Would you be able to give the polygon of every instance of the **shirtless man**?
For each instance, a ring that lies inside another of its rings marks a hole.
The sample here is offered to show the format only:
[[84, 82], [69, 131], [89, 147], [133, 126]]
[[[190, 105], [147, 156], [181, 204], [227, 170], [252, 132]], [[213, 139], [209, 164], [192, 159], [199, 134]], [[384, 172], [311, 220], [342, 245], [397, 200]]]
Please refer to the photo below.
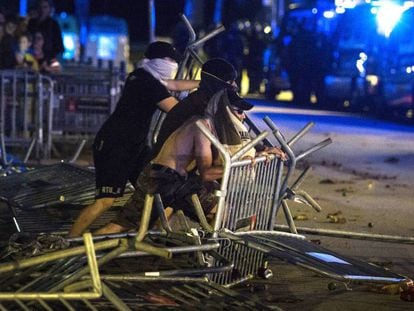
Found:
[[[229, 101], [226, 91], [221, 97], [226, 97], [228, 100], [211, 100], [206, 109], [203, 117], [195, 116], [191, 118], [169, 136], [158, 154], [144, 170], [138, 178], [135, 191], [133, 195], [114, 220], [104, 227], [95, 232], [95, 234], [104, 234], [117, 233], [137, 228], [144, 204], [146, 193], [160, 193], [164, 205], [177, 209], [182, 209], [187, 216], [195, 219], [195, 213], [191, 204], [191, 194], [199, 193], [201, 204], [205, 213], [208, 214], [214, 206], [215, 198], [212, 191], [219, 185], [214, 181], [221, 178], [223, 171], [223, 167], [213, 163], [221, 163], [216, 161], [211, 143], [196, 125], [196, 120], [201, 120], [206, 127], [210, 129], [212, 133], [217, 133], [220, 141], [220, 133], [219, 126], [229, 132], [234, 128], [234, 133], [238, 134], [230, 119], [218, 117], [220, 113], [230, 113], [240, 121], [244, 120], [244, 112], [241, 107], [246, 107], [242, 99]], [[279, 149], [275, 147], [273, 151], [267, 150], [267, 152], [273, 153], [283, 159], [287, 156]], [[153, 213], [150, 222], [150, 228], [159, 216]], [[194, 161], [199, 174], [194, 174]], [[225, 124], [219, 124], [223, 119]]]

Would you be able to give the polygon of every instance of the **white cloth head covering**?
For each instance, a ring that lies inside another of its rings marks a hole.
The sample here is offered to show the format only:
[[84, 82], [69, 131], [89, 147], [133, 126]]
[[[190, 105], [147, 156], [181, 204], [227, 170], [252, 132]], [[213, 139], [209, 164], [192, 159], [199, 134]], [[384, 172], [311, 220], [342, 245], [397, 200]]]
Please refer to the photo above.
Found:
[[142, 68], [146, 71], [150, 73], [155, 79], [159, 80], [162, 84], [166, 85], [165, 80], [173, 79], [176, 73], [178, 68], [178, 63], [170, 61], [166, 59], [160, 58], [156, 58], [152, 59], [144, 58], [137, 64], [137, 68]]

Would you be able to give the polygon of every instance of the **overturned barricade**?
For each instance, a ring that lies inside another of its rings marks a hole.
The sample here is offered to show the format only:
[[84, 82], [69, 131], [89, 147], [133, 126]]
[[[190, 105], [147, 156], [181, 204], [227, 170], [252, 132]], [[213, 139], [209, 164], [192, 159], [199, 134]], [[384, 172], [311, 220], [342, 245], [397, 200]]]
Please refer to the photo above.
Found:
[[324, 276], [348, 283], [365, 281], [385, 284], [404, 282], [404, 277], [379, 267], [336, 254], [309, 242], [300, 234], [274, 231], [276, 213], [283, 211], [293, 233], [295, 227], [289, 211], [288, 201], [297, 197], [315, 207], [320, 208], [305, 191], [299, 189], [306, 172], [300, 175], [296, 181], [292, 180], [297, 161], [331, 142], [326, 140], [296, 155], [291, 146], [311, 128], [307, 126], [287, 142], [270, 120], [266, 120], [281, 148], [288, 154], [289, 160], [285, 162], [273, 157], [259, 157], [252, 160], [243, 160], [243, 154], [266, 137], [269, 133], [263, 132], [236, 153], [230, 154], [201, 123], [199, 127], [220, 152], [224, 161], [224, 171], [220, 188], [216, 193], [218, 200], [217, 212], [213, 224], [208, 224], [195, 194], [192, 199], [202, 227], [195, 228], [188, 225], [183, 217], [181, 228], [172, 229], [165, 217], [161, 217], [163, 230], [147, 231], [152, 208], [161, 208], [160, 195], [147, 194], [139, 232], [135, 234], [126, 234], [91, 238], [88, 234], [82, 239], [70, 239], [71, 248], [50, 251], [41, 255], [24, 258], [12, 257], [16, 260], [0, 263], [0, 302], [3, 309], [29, 309], [34, 306], [57, 310], [61, 308], [80, 310], [86, 309], [97, 310], [108, 308], [127, 310], [138, 308], [191, 308], [211, 306], [211, 309], [264, 309], [268, 308], [257, 300], [242, 298], [230, 287], [256, 277], [271, 277], [267, 262], [272, 256], [311, 270]]
[[95, 195], [95, 175], [93, 170], [81, 167], [74, 164], [62, 162], [52, 165], [29, 169], [25, 172], [14, 174], [4, 177], [0, 177], [0, 205], [3, 209], [2, 215], [3, 223], [7, 222], [4, 218], [9, 218], [9, 223], [13, 228], [11, 232], [28, 232], [35, 234], [45, 232], [63, 232], [68, 229], [79, 210], [76, 206], [87, 204], [93, 200]]

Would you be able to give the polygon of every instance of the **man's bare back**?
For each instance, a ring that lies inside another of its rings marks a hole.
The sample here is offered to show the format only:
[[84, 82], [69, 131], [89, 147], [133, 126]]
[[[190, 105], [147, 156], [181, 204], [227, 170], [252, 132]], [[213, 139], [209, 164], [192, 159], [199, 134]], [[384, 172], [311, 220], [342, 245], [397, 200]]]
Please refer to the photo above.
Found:
[[[213, 162], [212, 147], [210, 142], [200, 130], [195, 123], [201, 117], [193, 117], [184, 124], [169, 136], [159, 153], [152, 161], [153, 164], [159, 164], [176, 170], [180, 175], [184, 176], [195, 167], [197, 166], [199, 173], [204, 181], [211, 181], [221, 177], [222, 171], [222, 167], [212, 167]], [[205, 119], [201, 119], [204, 124], [211, 129], [209, 122]]]

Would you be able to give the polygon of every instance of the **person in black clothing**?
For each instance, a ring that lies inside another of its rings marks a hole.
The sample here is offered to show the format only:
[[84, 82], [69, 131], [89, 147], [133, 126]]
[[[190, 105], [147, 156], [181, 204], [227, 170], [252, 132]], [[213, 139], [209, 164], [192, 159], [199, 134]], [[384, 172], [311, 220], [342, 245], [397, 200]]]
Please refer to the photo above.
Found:
[[249, 80], [249, 94], [260, 94], [260, 86], [262, 82], [264, 77], [263, 70], [263, 55], [266, 48], [266, 43], [262, 33], [254, 30], [248, 35], [248, 48], [249, 52], [246, 56], [246, 65], [247, 73]]
[[244, 59], [244, 51], [246, 43], [244, 37], [241, 32], [238, 28], [237, 23], [232, 23], [229, 30], [219, 34], [206, 42], [203, 48], [207, 55], [211, 58], [218, 58], [218, 57], [227, 61], [233, 65], [238, 73], [236, 78], [236, 82], [240, 87], [241, 81], [241, 74], [243, 69]]
[[30, 19], [28, 23], [27, 30], [34, 38], [35, 32], [41, 32], [44, 38], [44, 42], [43, 49], [44, 57], [48, 63], [51, 63], [57, 59], [64, 52], [64, 48], [62, 36], [61, 29], [57, 21], [53, 19], [51, 15], [52, 9], [52, 5], [50, 0], [39, 0], [37, 3], [37, 10], [38, 16]]
[[14, 53], [14, 41], [13, 37], [6, 33], [4, 24], [0, 23], [0, 70], [3, 69], [12, 69], [15, 67], [16, 63]]
[[[241, 101], [241, 98], [235, 93], [237, 90], [237, 85], [235, 82], [237, 78], [237, 72], [231, 63], [221, 58], [215, 58], [207, 61], [202, 67], [200, 85], [198, 89], [179, 102], [167, 115], [161, 127], [153, 152], [153, 156], [156, 156], [164, 143], [169, 136], [171, 134], [188, 119], [196, 115], [202, 116], [205, 109], [212, 96], [220, 90], [227, 89], [231, 91], [231, 101]], [[248, 110], [252, 107], [249, 103], [242, 101], [246, 104], [244, 110]]]
[[150, 158], [150, 150], [146, 144], [152, 116], [158, 108], [167, 112], [179, 102], [168, 91], [177, 91], [190, 90], [198, 87], [199, 81], [191, 80], [171, 80], [177, 68], [180, 56], [170, 43], [158, 41], [150, 44], [144, 54], [145, 58], [140, 61], [137, 67], [127, 78], [122, 95], [114, 112], [103, 125], [97, 134], [93, 146], [93, 150], [96, 173], [96, 200], [93, 204], [88, 206], [82, 211], [73, 225], [69, 234], [70, 237], [78, 236], [97, 218], [105, 211], [111, 207], [115, 199], [123, 195], [127, 181], [134, 184], [139, 174]]
[[324, 80], [329, 68], [331, 61], [331, 50], [328, 39], [322, 33], [318, 33], [315, 29], [308, 29], [299, 23], [297, 32], [292, 36], [292, 40], [287, 47], [286, 68], [288, 73], [293, 95], [293, 100], [296, 104], [303, 105], [309, 105], [311, 102], [312, 91], [316, 97], [319, 104], [324, 104]]

